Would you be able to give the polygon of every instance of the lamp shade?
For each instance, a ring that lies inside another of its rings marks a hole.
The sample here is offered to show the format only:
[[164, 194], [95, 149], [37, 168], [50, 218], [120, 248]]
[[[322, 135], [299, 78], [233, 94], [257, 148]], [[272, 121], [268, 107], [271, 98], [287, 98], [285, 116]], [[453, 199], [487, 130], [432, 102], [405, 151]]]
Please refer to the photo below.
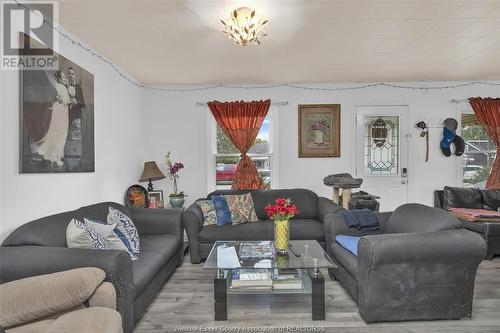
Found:
[[162, 179], [167, 177], [160, 171], [155, 161], [149, 161], [144, 163], [144, 169], [141, 177], [139, 181], [142, 182]]

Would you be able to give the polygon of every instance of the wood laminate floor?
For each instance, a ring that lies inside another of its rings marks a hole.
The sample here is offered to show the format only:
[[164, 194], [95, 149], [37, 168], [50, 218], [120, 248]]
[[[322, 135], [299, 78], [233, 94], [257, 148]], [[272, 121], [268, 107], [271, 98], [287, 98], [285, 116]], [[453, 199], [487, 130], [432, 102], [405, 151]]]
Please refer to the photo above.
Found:
[[213, 318], [213, 290], [212, 271], [202, 270], [202, 265], [191, 264], [187, 254], [184, 264], [174, 274], [151, 304], [141, 320], [135, 327], [134, 333], [185, 332], [354, 332], [359, 333], [372, 332], [376, 333], [383, 332], [395, 333], [404, 332], [500, 332], [500, 258], [482, 262], [477, 273], [474, 297], [473, 318], [449, 321], [423, 321], [367, 324], [361, 319], [356, 304], [338, 283], [328, 278], [325, 270], [326, 308], [326, 320], [321, 322], [311, 320], [310, 300], [307, 296], [261, 295], [248, 296], [238, 295], [230, 296], [228, 300], [228, 322], [215, 322]]

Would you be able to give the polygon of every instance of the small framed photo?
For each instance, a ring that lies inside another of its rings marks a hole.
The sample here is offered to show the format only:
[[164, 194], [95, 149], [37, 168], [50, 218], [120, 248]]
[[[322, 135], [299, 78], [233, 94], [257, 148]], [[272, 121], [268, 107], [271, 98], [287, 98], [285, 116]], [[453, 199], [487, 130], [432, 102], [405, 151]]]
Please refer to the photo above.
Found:
[[149, 204], [148, 208], [164, 208], [164, 200], [163, 191], [161, 190], [155, 190], [153, 191], [148, 191], [148, 198]]
[[312, 104], [308, 105], [299, 105], [298, 108], [298, 151], [299, 158], [310, 157], [340, 157], [340, 104]]

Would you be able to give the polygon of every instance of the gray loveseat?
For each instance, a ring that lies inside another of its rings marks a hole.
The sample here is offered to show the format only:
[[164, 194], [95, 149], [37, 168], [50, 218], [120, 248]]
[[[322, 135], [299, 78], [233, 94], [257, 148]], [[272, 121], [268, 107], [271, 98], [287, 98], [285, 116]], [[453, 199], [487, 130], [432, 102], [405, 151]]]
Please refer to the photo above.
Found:
[[334, 240], [336, 235], [362, 236], [362, 232], [354, 229], [348, 229], [342, 216], [336, 214], [328, 217], [325, 223], [328, 252], [337, 264], [338, 268], [330, 270], [330, 275], [338, 280], [358, 304], [361, 316], [367, 322], [414, 320], [457, 319], [471, 316], [474, 285], [476, 271], [486, 252], [486, 245], [481, 236], [464, 228], [453, 215], [440, 209], [417, 204], [406, 204], [398, 208], [392, 213], [377, 213], [382, 227], [375, 234], [365, 235], [359, 241], [357, 258]]
[[304, 189], [281, 189], [279, 190], [221, 190], [210, 193], [207, 198], [217, 195], [251, 193], [254, 204], [259, 221], [249, 222], [236, 225], [211, 226], [203, 226], [204, 220], [201, 209], [194, 203], [184, 211], [182, 219], [188, 238], [191, 263], [199, 263], [207, 257], [215, 241], [220, 240], [272, 240], [274, 236], [273, 224], [266, 216], [264, 208], [269, 203], [273, 204], [277, 198], [290, 198], [301, 212], [290, 221], [290, 238], [297, 240], [316, 240], [325, 247], [325, 239], [323, 222], [328, 214], [332, 214], [343, 208], [335, 204], [329, 199], [317, 196], [314, 192]]
[[[183, 260], [183, 234], [181, 218], [182, 211], [178, 209], [156, 209], [128, 208], [113, 202], [104, 202], [71, 211], [45, 217], [20, 226], [7, 237], [0, 248], [0, 284], [27, 277], [50, 273], [82, 267], [98, 267], [106, 273], [105, 281], [111, 282], [116, 289], [117, 301], [117, 310], [122, 314], [124, 333], [132, 332], [134, 323], [140, 318], [149, 303]], [[66, 228], [72, 218], [83, 220], [84, 217], [106, 221], [109, 205], [131, 217], [138, 230], [140, 241], [139, 260], [132, 261], [126, 252], [117, 250], [104, 250], [67, 248], [66, 239]]]

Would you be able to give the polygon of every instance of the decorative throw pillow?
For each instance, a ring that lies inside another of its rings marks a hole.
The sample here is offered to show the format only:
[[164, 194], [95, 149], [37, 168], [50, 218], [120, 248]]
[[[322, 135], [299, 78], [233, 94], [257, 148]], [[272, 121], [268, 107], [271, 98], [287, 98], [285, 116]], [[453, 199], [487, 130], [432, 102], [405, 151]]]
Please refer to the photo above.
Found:
[[232, 224], [231, 215], [227, 202], [224, 196], [213, 196], [212, 199], [213, 202], [216, 210], [217, 220], [217, 225], [219, 225]]
[[218, 224], [217, 223], [217, 217], [216, 210], [214, 204], [212, 200], [201, 200], [196, 202], [196, 203], [200, 208], [203, 214], [204, 218], [204, 222], [203, 226], [212, 225]]
[[[89, 219], [84, 217], [84, 223], [90, 227], [104, 237], [107, 242], [110, 246], [111, 249], [121, 250], [127, 252], [130, 256], [133, 261], [138, 259], [118, 236], [120, 233], [116, 228], [117, 224], [109, 224], [96, 220]], [[112, 227], [112, 231], [110, 234], [108, 231]]]
[[127, 247], [132, 254], [136, 255], [139, 253], [140, 249], [139, 238], [137, 230], [134, 224], [130, 218], [126, 215], [118, 210], [110, 206], [109, 211], [107, 218], [107, 224], [117, 224], [115, 231], [117, 235]]
[[113, 233], [113, 229], [111, 226], [106, 230], [103, 229], [104, 234], [102, 235], [91, 227], [80, 221], [76, 219], [72, 219], [68, 225], [66, 232], [67, 245], [69, 249], [70, 248], [111, 249], [110, 245], [106, 240], [107, 236]]
[[232, 223], [236, 224], [253, 221], [258, 221], [252, 197], [250, 193], [235, 195], [225, 195], [226, 200], [231, 214]]

